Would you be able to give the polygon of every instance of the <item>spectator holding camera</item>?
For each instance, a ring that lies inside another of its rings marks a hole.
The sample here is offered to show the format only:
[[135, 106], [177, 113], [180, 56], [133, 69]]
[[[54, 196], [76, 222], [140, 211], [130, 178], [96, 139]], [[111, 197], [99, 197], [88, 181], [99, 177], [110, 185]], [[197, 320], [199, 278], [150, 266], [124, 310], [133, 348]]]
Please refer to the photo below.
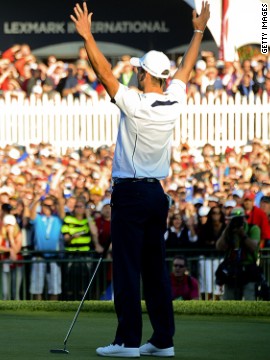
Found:
[[257, 261], [260, 241], [260, 228], [256, 225], [250, 225], [247, 223], [245, 211], [242, 207], [235, 207], [231, 212], [229, 219], [230, 220], [219, 239], [217, 240], [216, 245], [217, 250], [225, 251], [225, 258], [216, 272], [216, 281], [218, 285], [224, 285], [224, 300], [256, 300], [256, 294], [255, 290], [258, 274], [256, 262]]
[[250, 190], [246, 190], [243, 196], [243, 208], [244, 208], [247, 219], [248, 224], [254, 224], [260, 227], [260, 232], [261, 237], [260, 244], [260, 248], [264, 248], [265, 247], [265, 243], [267, 243], [270, 238], [270, 225], [268, 221], [268, 218], [265, 212], [259, 207], [255, 205], [255, 198], [256, 194]]

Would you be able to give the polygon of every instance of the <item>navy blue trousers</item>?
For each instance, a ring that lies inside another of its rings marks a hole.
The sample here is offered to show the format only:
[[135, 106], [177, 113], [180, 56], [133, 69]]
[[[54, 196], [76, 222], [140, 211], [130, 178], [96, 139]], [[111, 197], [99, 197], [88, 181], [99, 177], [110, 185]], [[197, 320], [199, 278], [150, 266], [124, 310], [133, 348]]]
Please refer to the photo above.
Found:
[[140, 181], [123, 183], [115, 185], [113, 189], [111, 204], [112, 209], [111, 228], [113, 259], [114, 304], [118, 320], [118, 324], [114, 343], [119, 344], [124, 343], [126, 347], [139, 347], [142, 339], [142, 321], [140, 284], [142, 279], [144, 296], [153, 331], [152, 336], [149, 340], [152, 344], [160, 348], [173, 347], [174, 320], [169, 277], [165, 260], [165, 248], [164, 233], [166, 229], [166, 222], [168, 211], [168, 202], [160, 183], [148, 183]]

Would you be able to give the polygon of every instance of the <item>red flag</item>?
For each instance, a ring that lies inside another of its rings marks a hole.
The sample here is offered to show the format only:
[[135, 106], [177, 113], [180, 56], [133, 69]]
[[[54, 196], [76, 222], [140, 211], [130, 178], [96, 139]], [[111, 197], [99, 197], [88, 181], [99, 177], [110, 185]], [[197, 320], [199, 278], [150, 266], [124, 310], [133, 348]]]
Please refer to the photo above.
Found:
[[226, 60], [225, 52], [225, 48], [228, 43], [228, 29], [229, 27], [228, 18], [229, 0], [222, 0], [222, 6], [221, 25], [221, 36], [220, 40], [219, 57], [220, 60]]

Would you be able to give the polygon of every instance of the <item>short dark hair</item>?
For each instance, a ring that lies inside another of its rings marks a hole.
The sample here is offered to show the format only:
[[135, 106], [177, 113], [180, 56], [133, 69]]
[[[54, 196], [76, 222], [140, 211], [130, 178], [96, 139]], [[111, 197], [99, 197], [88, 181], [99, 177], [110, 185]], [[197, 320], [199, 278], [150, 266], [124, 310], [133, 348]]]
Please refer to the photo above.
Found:
[[270, 196], [262, 196], [260, 200], [260, 202], [270, 203]]
[[184, 261], [184, 265], [187, 266], [187, 259], [185, 255], [177, 254], [179, 255], [175, 255], [173, 259], [173, 263], [175, 260], [183, 260]]
[[3, 212], [5, 212], [9, 214], [12, 209], [12, 207], [9, 203], [5, 203], [3, 204], [2, 204], [1, 208]]

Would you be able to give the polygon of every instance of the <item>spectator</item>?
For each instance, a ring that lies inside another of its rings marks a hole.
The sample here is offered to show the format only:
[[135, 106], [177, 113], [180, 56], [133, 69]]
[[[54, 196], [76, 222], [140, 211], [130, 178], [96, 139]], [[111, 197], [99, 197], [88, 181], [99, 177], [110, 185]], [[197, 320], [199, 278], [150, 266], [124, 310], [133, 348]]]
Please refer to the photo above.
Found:
[[31, 64], [36, 62], [36, 59], [32, 53], [31, 50], [30, 46], [27, 44], [15, 44], [10, 48], [3, 52], [2, 57], [4, 59], [8, 59], [11, 61], [10, 62], [14, 63], [16, 69], [21, 77], [25, 77], [25, 73], [24, 72], [26, 63], [27, 64], [31, 65]]
[[215, 96], [219, 96], [221, 93], [222, 88], [223, 90], [223, 85], [221, 80], [219, 76], [218, 75], [218, 71], [216, 67], [207, 67], [206, 71], [205, 72], [205, 76], [203, 79], [201, 87], [201, 92], [204, 96], [205, 95], [209, 94], [209, 92], [213, 92]]
[[99, 212], [101, 205], [102, 207], [102, 199], [104, 195], [104, 193], [101, 187], [99, 186], [93, 186], [90, 190], [90, 201], [92, 205], [93, 203], [93, 209], [97, 209]]
[[[261, 197], [260, 202], [260, 206], [259, 204], [260, 209], [262, 209], [266, 214], [268, 219], [268, 223], [270, 226], [270, 197], [269, 195], [265, 195]], [[269, 248], [270, 246], [270, 239], [266, 239], [265, 242], [264, 246], [265, 248]]]
[[[61, 195], [58, 196], [58, 211], [51, 197], [44, 197], [44, 190], [41, 191], [37, 192], [30, 210], [30, 218], [33, 225], [35, 235], [34, 238], [34, 250], [38, 253], [33, 259], [31, 271], [31, 277], [30, 292], [33, 296], [33, 300], [41, 300], [43, 297], [44, 286], [46, 277], [48, 288], [48, 293], [50, 297], [50, 300], [57, 300], [62, 291], [61, 286], [61, 270], [60, 265], [52, 259], [57, 259], [57, 253], [62, 247], [60, 240], [61, 229], [64, 216], [64, 201], [61, 197]], [[37, 211], [39, 204], [41, 207], [41, 213]], [[46, 262], [46, 260], [52, 260], [50, 262]]]
[[247, 219], [248, 224], [251, 224], [259, 226], [260, 230], [261, 239], [260, 242], [260, 248], [264, 248], [265, 246], [265, 242], [267, 242], [270, 238], [270, 227], [266, 213], [260, 208], [254, 205], [255, 195], [256, 194], [249, 190], [246, 190], [243, 196], [243, 208], [244, 208]]
[[129, 87], [138, 88], [138, 84], [136, 72], [135, 74], [133, 67], [130, 63], [130, 58], [132, 58], [128, 55], [123, 55], [120, 60], [112, 70], [114, 75], [119, 81], [121, 83]]
[[[112, 258], [111, 252], [112, 248], [111, 243], [111, 211], [110, 200], [111, 199], [107, 198], [103, 201], [103, 205], [101, 209], [100, 216], [96, 217], [95, 220], [98, 231], [98, 241], [101, 246], [104, 250], [109, 244], [109, 250], [106, 257], [108, 259]], [[108, 263], [105, 269], [101, 270], [99, 275], [99, 279], [101, 279], [99, 289], [100, 292], [104, 291], [102, 279], [105, 278], [107, 283], [111, 286], [112, 276], [112, 264]]]
[[54, 89], [57, 91], [58, 91], [57, 87], [62, 79], [66, 76], [66, 72], [68, 65], [69, 64], [66, 64], [62, 61], [58, 61], [49, 65], [48, 63], [47, 73], [47, 77], [48, 75], [52, 80], [54, 85]]
[[266, 92], [268, 100], [269, 98], [270, 100], [270, 71], [268, 70], [265, 76], [265, 81], [263, 91]]
[[27, 96], [30, 97], [31, 94], [33, 93], [40, 96], [41, 98], [42, 94], [42, 86], [41, 71], [38, 67], [37, 64], [32, 64], [30, 68], [31, 70], [31, 77], [25, 81], [27, 82], [22, 86], [26, 87]]
[[8, 91], [9, 89], [10, 82], [18, 79], [19, 75], [16, 69], [12, 63], [10, 63], [10, 61], [6, 59], [0, 59], [0, 89], [4, 91]]
[[226, 223], [228, 218], [229, 217], [231, 212], [234, 207], [236, 207], [237, 204], [235, 200], [228, 200], [224, 203], [223, 208], [223, 212], [225, 217]]
[[204, 60], [199, 60], [196, 62], [195, 69], [195, 70], [189, 81], [187, 94], [188, 98], [193, 97], [194, 97], [196, 93], [200, 93], [203, 91], [201, 90], [202, 84], [205, 80], [206, 76], [205, 77], [206, 64]]
[[235, 207], [236, 206], [242, 206], [242, 201], [244, 200], [242, 200], [244, 192], [244, 190], [240, 189], [236, 189], [232, 191], [232, 195], [233, 199], [236, 203]]
[[252, 91], [255, 95], [256, 93], [257, 95], [258, 89], [249, 73], [244, 73], [241, 79], [238, 79], [234, 84], [232, 88], [232, 91], [235, 95], [238, 91], [242, 96], [246, 96], [248, 97]]
[[219, 206], [219, 198], [217, 196], [211, 195], [206, 198], [207, 201], [207, 205], [211, 208]]
[[[20, 253], [22, 246], [22, 236], [21, 231], [16, 221], [16, 217], [10, 213], [12, 208], [10, 204], [3, 204], [1, 207], [1, 212], [2, 222], [0, 240], [0, 251], [3, 252], [2, 259], [7, 260], [11, 260], [15, 261], [24, 259]], [[20, 300], [20, 291], [23, 275], [23, 265], [14, 263], [4, 263], [2, 270], [2, 286], [3, 300]]]
[[214, 274], [219, 264], [219, 260], [216, 256], [216, 252], [214, 251], [216, 248], [216, 241], [221, 235], [226, 225], [224, 215], [222, 211], [221, 207], [216, 205], [216, 206], [211, 207], [207, 217], [206, 223], [202, 226], [198, 235], [198, 247], [205, 250], [199, 261], [199, 279], [201, 298], [204, 300], [216, 298], [214, 299], [219, 299], [221, 294], [220, 288], [218, 286], [214, 286]]
[[101, 211], [101, 216], [96, 218], [95, 222], [98, 230], [98, 241], [100, 245], [104, 248], [111, 242], [111, 231], [110, 227], [111, 223], [111, 212], [110, 201], [109, 199], [102, 203], [104, 204], [103, 205]]
[[32, 227], [30, 223], [30, 201], [27, 197], [21, 198], [21, 194], [19, 193], [18, 193], [17, 197], [15, 197], [10, 199], [10, 203], [13, 201], [11, 213], [15, 216], [18, 225], [22, 233], [22, 248], [26, 250], [32, 249], [31, 248], [33, 241], [33, 234]]
[[250, 59], [247, 59], [243, 60], [241, 68], [242, 68], [243, 72], [243, 74], [249, 74], [253, 79], [253, 70], [251, 66], [251, 61]]
[[76, 70], [74, 75], [70, 73], [67, 78], [62, 92], [62, 97], [67, 97], [71, 93], [76, 99], [83, 93], [89, 96], [95, 96], [96, 93], [93, 87], [93, 82], [97, 80], [93, 70], [85, 60], [78, 60], [76, 64]]
[[179, 213], [175, 213], [170, 220], [169, 227], [166, 232], [164, 236], [166, 243], [166, 249], [171, 256], [173, 250], [178, 251], [183, 248], [190, 249], [194, 244], [197, 240], [197, 236], [195, 232], [194, 224], [191, 219], [188, 225], [184, 222], [182, 217]]
[[[260, 240], [260, 228], [256, 225], [247, 225], [245, 211], [242, 207], [237, 207], [232, 210], [230, 217], [230, 220], [216, 244], [217, 249], [225, 252], [225, 260], [222, 266], [223, 268], [216, 273], [218, 285], [224, 285], [224, 300], [256, 300], [255, 286], [258, 279], [257, 267], [256, 262], [258, 257], [258, 253]], [[228, 273], [224, 276], [225, 271]]]
[[202, 206], [198, 211], [198, 215], [199, 223], [201, 223], [201, 225], [204, 225], [206, 222], [208, 218], [208, 214], [211, 208], [208, 206]]
[[172, 290], [172, 300], [199, 300], [199, 290], [198, 281], [187, 273], [188, 269], [187, 268], [187, 260], [185, 256], [180, 255], [176, 255], [173, 259], [173, 270], [170, 275], [171, 284]]
[[[67, 258], [73, 261], [66, 263], [65, 272], [65, 293], [67, 297], [67, 300], [80, 300], [82, 297], [89, 281], [92, 261], [91, 251], [95, 250], [99, 253], [101, 253], [103, 249], [98, 242], [98, 234], [95, 222], [90, 216], [89, 209], [86, 208], [86, 200], [82, 197], [77, 197], [73, 213], [65, 216], [63, 225], [61, 231], [64, 239], [65, 249], [68, 253]], [[78, 262], [73, 262], [77, 259], [81, 260]]]
[[229, 96], [233, 96], [234, 94], [232, 90], [232, 88], [237, 80], [241, 77], [242, 77], [242, 72], [239, 70], [241, 70], [237, 65], [236, 67], [236, 63], [226, 62], [223, 70], [222, 83], [226, 91], [226, 92]]
[[253, 70], [253, 77], [254, 85], [256, 89], [256, 92], [260, 94], [261, 95], [264, 88], [265, 79], [265, 75], [264, 72], [265, 68], [264, 61], [260, 60], [256, 61], [257, 60], [253, 60], [251, 63]]

